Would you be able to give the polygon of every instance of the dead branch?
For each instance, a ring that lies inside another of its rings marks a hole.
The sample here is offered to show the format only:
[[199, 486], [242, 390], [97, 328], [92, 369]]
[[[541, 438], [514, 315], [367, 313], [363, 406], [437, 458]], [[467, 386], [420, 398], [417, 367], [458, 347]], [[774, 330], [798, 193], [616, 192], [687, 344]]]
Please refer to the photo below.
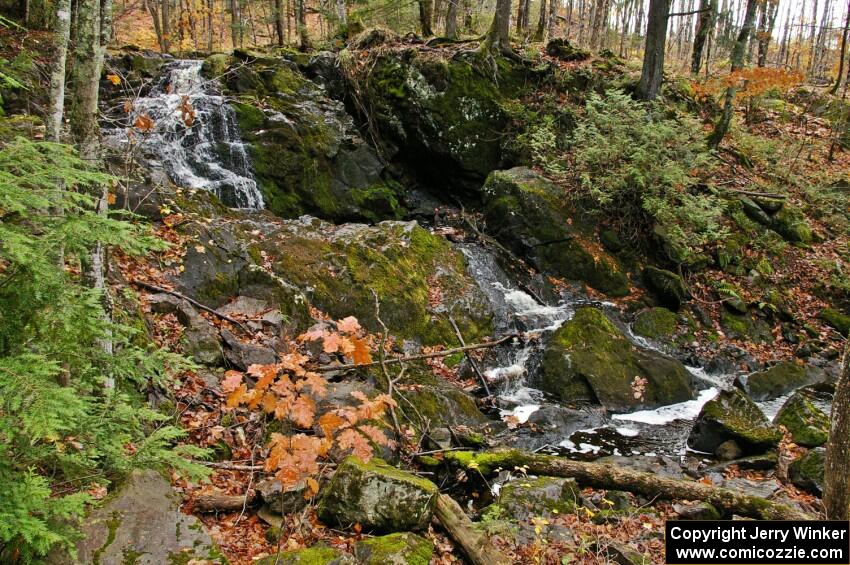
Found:
[[241, 329], [247, 334], [252, 335], [251, 331], [239, 321], [202, 304], [195, 300], [178, 292], [154, 285], [138, 279], [134, 279], [131, 283], [143, 288], [155, 292], [165, 293], [176, 297], [186, 301], [198, 308], [233, 324]]
[[[485, 393], [488, 398], [492, 396], [486, 378], [480, 370], [477, 364], [468, 351], [464, 351], [464, 355], [469, 362], [474, 372], [483, 386]], [[449, 320], [453, 328], [459, 342], [462, 347], [467, 345], [453, 317], [449, 316]]]
[[456, 501], [444, 494], [438, 494], [434, 514], [449, 534], [460, 546], [474, 565], [509, 565], [512, 561], [491, 544], [487, 536], [475, 530], [471, 521]]

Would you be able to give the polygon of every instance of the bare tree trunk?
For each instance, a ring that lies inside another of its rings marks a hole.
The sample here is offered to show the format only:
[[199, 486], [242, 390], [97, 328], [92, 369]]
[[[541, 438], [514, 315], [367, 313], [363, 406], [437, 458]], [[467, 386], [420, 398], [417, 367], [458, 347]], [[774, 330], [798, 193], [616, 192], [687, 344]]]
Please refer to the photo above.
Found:
[[[748, 0], [743, 24], [733, 49], [731, 60], [731, 70], [733, 74], [743, 68], [745, 53], [749, 36], [753, 29], [757, 5], [759, 0]], [[726, 92], [724, 107], [721, 117], [709, 139], [709, 147], [716, 148], [728, 132], [734, 111], [734, 99], [738, 88], [733, 83], [728, 86]]]
[[214, 0], [207, 0], [207, 10], [206, 21], [207, 29], [207, 51], [212, 52], [214, 48]]
[[758, 40], [758, 56], [757, 63], [759, 67], [765, 67], [767, 62], [767, 58], [770, 40], [772, 36], [778, 10], [778, 0], [768, 0], [764, 6], [762, 14], [765, 21], [763, 26], [760, 22]]
[[241, 34], [240, 30], [241, 26], [241, 22], [239, 0], [230, 0], [231, 24], [231, 40], [233, 49], [239, 48]]
[[162, 39], [163, 37], [164, 52], [166, 53], [170, 52], [171, 41], [170, 8], [170, 0], [162, 0], [160, 12], [161, 19]]
[[457, 31], [458, 5], [459, 0], [447, 0], [447, 7], [445, 23], [445, 36], [451, 39], [456, 39], [458, 34]]
[[54, 58], [51, 65], [50, 82], [49, 110], [45, 120], [47, 140], [57, 143], [61, 142], [61, 132], [64, 114], [65, 81], [68, 46], [70, 36], [71, 0], [57, 0], [54, 10], [53, 30], [54, 34]]
[[337, 17], [339, 21], [342, 26], [347, 26], [347, 12], [346, 7], [345, 0], [336, 0], [335, 4], [336, 6]]
[[[556, 35], [558, 15], [559, 15], [559, 7], [560, 3], [559, 0], [549, 0], [549, 7], [548, 30], [547, 30], [549, 38], [554, 38]], [[572, 0], [570, 0], [570, 7], [572, 4]]]
[[167, 53], [167, 46], [165, 42], [165, 38], [163, 34], [160, 17], [159, 10], [157, 7], [157, 0], [146, 0], [145, 4], [151, 16], [160, 51], [163, 53]]
[[433, 0], [418, 0], [419, 16], [420, 29], [423, 37], [429, 37], [433, 35], [432, 24], [432, 20]]
[[[596, 2], [593, 21], [591, 29], [590, 47], [594, 49], [599, 48], [602, 41], [602, 35], [607, 25], [607, 17], [609, 0], [596, 0]], [[666, 22], [665, 24], [665, 31], [666, 29]]]
[[823, 498], [827, 519], [846, 521], [850, 518], [850, 343], [847, 344], [844, 355], [841, 374], [837, 382], [831, 410], [831, 422], [824, 467], [824, 478], [825, 486]]
[[644, 100], [654, 100], [660, 89], [663, 75], [666, 37], [667, 33], [668, 17], [670, 10], [670, 0], [650, 0], [647, 27], [646, 42], [642, 72], [638, 89], [638, 96]]
[[274, 10], [275, 30], [277, 38], [277, 42], [279, 46], [285, 46], [285, 34], [284, 11], [283, 0], [274, 0]]
[[700, 7], [700, 12], [693, 44], [691, 71], [692, 75], [698, 75], [702, 64], [702, 59], [706, 41], [714, 25], [716, 6], [716, 0], [701, 0]]
[[306, 0], [296, 0], [296, 19], [298, 30], [300, 44], [299, 47], [301, 51], [306, 51], [310, 49], [312, 45], [306, 21], [306, 8], [305, 4]]
[[[74, 61], [72, 106], [70, 116], [71, 132], [81, 158], [92, 164], [98, 164], [101, 158], [98, 113], [99, 85], [107, 45], [111, 39], [112, 21], [112, 0], [78, 0], [75, 57]], [[99, 241], [91, 251], [84, 273], [87, 284], [102, 293], [103, 316], [106, 321], [111, 321], [111, 302], [105, 282], [105, 248]], [[108, 208], [108, 187], [105, 183], [96, 197], [96, 213], [106, 215]], [[112, 355], [112, 336], [108, 333], [97, 343], [106, 355]], [[105, 388], [114, 388], [114, 380], [107, 378]]]
[[810, 75], [813, 70], [815, 58], [816, 58], [815, 47], [817, 24], [818, 4], [818, 0], [813, 0], [812, 20], [811, 29], [809, 40], [809, 54], [810, 56], [807, 70]]
[[509, 32], [510, 26], [511, 0], [497, 0], [493, 19], [484, 40], [481, 44], [480, 52], [487, 55], [505, 52], [511, 52]]
[[528, 29], [527, 21], [529, 7], [530, 5], [530, 0], [519, 0], [518, 5], [517, 11], [516, 26], [516, 31], [519, 36], [524, 31]]
[[837, 92], [842, 82], [844, 68], [848, 35], [850, 31], [850, 1], [848, 5], [845, 23], [842, 34], [839, 59], [839, 67], [836, 80], [830, 91], [834, 96]]
[[547, 0], [540, 0], [540, 9], [538, 23], [534, 38], [537, 41], [544, 41], [548, 25]]

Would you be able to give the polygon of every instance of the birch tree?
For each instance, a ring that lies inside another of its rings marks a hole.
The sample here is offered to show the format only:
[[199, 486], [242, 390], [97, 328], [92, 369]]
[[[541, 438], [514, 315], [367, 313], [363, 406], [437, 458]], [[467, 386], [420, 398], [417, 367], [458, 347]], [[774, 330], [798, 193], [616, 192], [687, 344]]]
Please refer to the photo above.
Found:
[[831, 410], [831, 420], [824, 467], [824, 503], [827, 519], [846, 521], [850, 518], [850, 343], [847, 344], [844, 354], [841, 373], [837, 382]]

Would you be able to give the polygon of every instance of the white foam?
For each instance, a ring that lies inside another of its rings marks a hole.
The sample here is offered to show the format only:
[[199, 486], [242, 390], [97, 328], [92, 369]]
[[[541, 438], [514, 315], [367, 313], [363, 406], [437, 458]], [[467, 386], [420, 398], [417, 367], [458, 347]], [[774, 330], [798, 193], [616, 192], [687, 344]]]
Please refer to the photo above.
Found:
[[619, 435], [626, 437], [636, 437], [640, 434], [639, 430], [629, 427], [616, 427], [615, 430]]
[[626, 421], [631, 421], [654, 425], [663, 425], [679, 419], [686, 420], [692, 420], [698, 415], [704, 404], [715, 397], [719, 393], [719, 389], [713, 387], [708, 389], [701, 391], [696, 399], [675, 404], [665, 406], [652, 410], [644, 410], [626, 414], [616, 414], [611, 417], [615, 420]]
[[500, 413], [501, 417], [508, 416], [512, 416], [516, 418], [519, 423], [526, 423], [532, 414], [540, 409], [541, 405], [537, 404], [523, 404], [525, 405], [520, 405], [510, 410], [501, 410]]

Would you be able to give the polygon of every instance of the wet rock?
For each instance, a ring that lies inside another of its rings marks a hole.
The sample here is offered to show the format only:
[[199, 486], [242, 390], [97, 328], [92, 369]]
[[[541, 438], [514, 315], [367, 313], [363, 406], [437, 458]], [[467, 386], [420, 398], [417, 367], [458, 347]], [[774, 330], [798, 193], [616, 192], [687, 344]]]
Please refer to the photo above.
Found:
[[401, 384], [412, 384], [409, 390], [405, 390], [403, 394], [409, 403], [416, 408], [416, 414], [430, 421], [430, 425], [437, 428], [461, 425], [477, 427], [493, 422], [478, 407], [475, 398], [441, 378], [435, 377], [426, 369], [418, 370], [414, 368]]
[[792, 361], [783, 361], [765, 370], [756, 372], [736, 379], [736, 385], [743, 390], [753, 399], [757, 401], [772, 400], [803, 386], [823, 379], [823, 372], [812, 367], [808, 367]]
[[263, 365], [276, 363], [277, 357], [275, 351], [269, 348], [243, 341], [236, 337], [233, 333], [226, 329], [221, 329], [221, 335], [225, 345], [224, 353], [228, 362], [239, 369], [244, 371], [252, 365], [257, 364]]
[[574, 512], [577, 506], [581, 505], [581, 490], [574, 479], [569, 479], [550, 477], [518, 477], [503, 485], [500, 490], [497, 503], [505, 513], [515, 520], [525, 521], [533, 517], [550, 517], [554, 515]]
[[791, 435], [793, 442], [806, 447], [815, 447], [825, 444], [828, 438], [830, 423], [828, 415], [818, 408], [804, 391], [799, 391], [788, 399], [779, 411], [774, 419], [774, 424], [778, 426], [784, 426]]
[[664, 305], [676, 311], [680, 308], [682, 304], [688, 300], [689, 294], [683, 280], [676, 274], [670, 271], [657, 268], [649, 265], [644, 271], [643, 275], [648, 287], [657, 295]]
[[[582, 281], [594, 288], [613, 296], [625, 296], [629, 290], [629, 281], [618, 261], [601, 247], [591, 226], [580, 226], [573, 212], [565, 207], [562, 190], [543, 177], [524, 166], [493, 173], [488, 176], [483, 189], [487, 228], [498, 240], [518, 255], [528, 258], [539, 270], [560, 277]], [[572, 224], [568, 223], [569, 218], [574, 220]]]
[[820, 495], [823, 491], [824, 481], [824, 461], [826, 450], [824, 447], [818, 447], [809, 451], [803, 456], [791, 463], [789, 470], [789, 478], [793, 484], [812, 493]]
[[366, 464], [353, 457], [348, 457], [338, 467], [332, 479], [324, 489], [317, 508], [320, 519], [329, 526], [347, 527], [358, 522], [365, 530], [387, 533], [412, 530], [421, 530], [427, 527], [432, 515], [438, 489], [433, 483], [391, 466], [376, 457]]
[[356, 543], [354, 547], [354, 554], [360, 564], [367, 565], [429, 565], [434, 551], [434, 543], [414, 533], [404, 532], [366, 539]]
[[771, 479], [765, 480], [755, 480], [737, 477], [731, 478], [721, 478], [718, 484], [721, 487], [766, 499], [773, 498], [771, 497], [781, 490], [782, 485], [775, 480]]
[[598, 402], [609, 410], [621, 412], [676, 403], [691, 399], [694, 393], [691, 376], [680, 362], [654, 351], [634, 346], [598, 308], [582, 308], [577, 311], [574, 317], [554, 333], [544, 352], [539, 387], [543, 390], [559, 396], [564, 401], [588, 400]]
[[338, 550], [321, 544], [319, 544], [309, 548], [290, 551], [283, 551], [278, 555], [272, 555], [256, 561], [256, 565], [353, 565], [358, 562], [350, 556], [345, 554]]
[[689, 447], [695, 450], [713, 454], [723, 442], [732, 439], [747, 453], [761, 453], [776, 446], [781, 438], [781, 432], [769, 422], [755, 403], [739, 389], [721, 391], [717, 397], [704, 405], [694, 424], [687, 441]]
[[272, 478], [268, 478], [260, 481], [254, 487], [266, 505], [267, 509], [274, 514], [283, 515], [298, 512], [306, 506], [307, 500], [304, 495], [305, 484], [301, 484], [285, 489], [279, 480]]
[[324, 87], [328, 95], [332, 98], [338, 100], [343, 100], [346, 93], [346, 84], [344, 75], [340, 67], [339, 58], [336, 53], [329, 51], [319, 51], [311, 56], [306, 68], [306, 73], [308, 77], [316, 83]]
[[83, 539], [78, 542], [76, 563], [87, 564], [125, 563], [128, 555], [134, 556], [134, 564], [149, 565], [196, 560], [217, 563], [226, 563], [199, 520], [193, 516], [184, 514], [180, 510], [181, 501], [167, 480], [154, 471], [135, 471], [115, 495], [109, 498], [103, 506], [92, 511], [83, 526]]

